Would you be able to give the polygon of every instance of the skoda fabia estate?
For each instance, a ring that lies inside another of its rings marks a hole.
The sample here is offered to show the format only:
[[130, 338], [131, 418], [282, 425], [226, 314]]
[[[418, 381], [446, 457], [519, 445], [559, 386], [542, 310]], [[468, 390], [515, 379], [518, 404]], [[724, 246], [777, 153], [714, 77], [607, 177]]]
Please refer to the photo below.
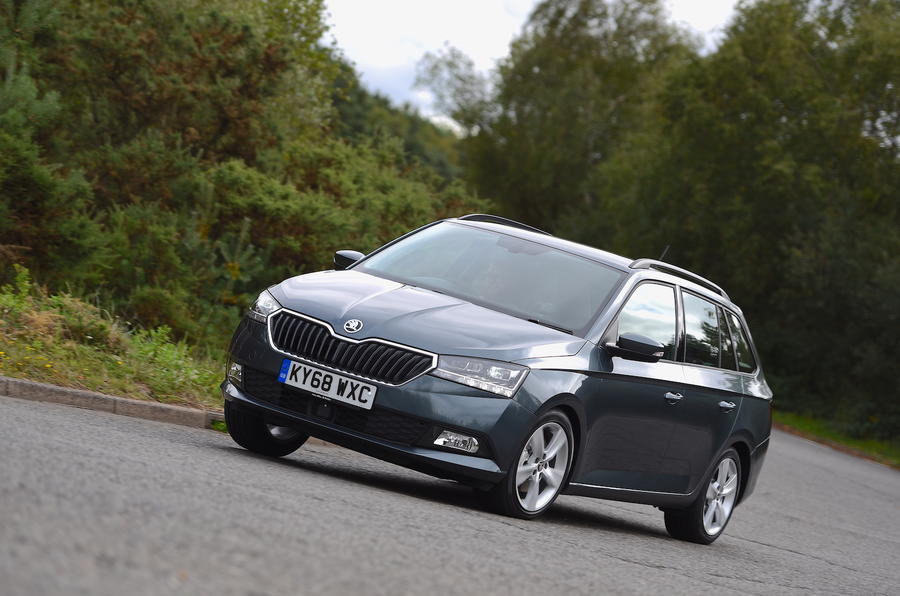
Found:
[[290, 278], [262, 292], [234, 333], [223, 391], [228, 432], [240, 446], [268, 456], [285, 456], [312, 436], [419, 471], [472, 485], [497, 511], [526, 519], [541, 515], [561, 493], [649, 504], [664, 510], [666, 528], [672, 537], [708, 544], [721, 535], [735, 507], [751, 494], [760, 472], [771, 431], [771, 396], [742, 312], [719, 286], [693, 273], [653, 259], [632, 260], [558, 238], [531, 227], [496, 216], [472, 215], [432, 223], [401, 237], [367, 255], [343, 249], [334, 255], [335, 269]]

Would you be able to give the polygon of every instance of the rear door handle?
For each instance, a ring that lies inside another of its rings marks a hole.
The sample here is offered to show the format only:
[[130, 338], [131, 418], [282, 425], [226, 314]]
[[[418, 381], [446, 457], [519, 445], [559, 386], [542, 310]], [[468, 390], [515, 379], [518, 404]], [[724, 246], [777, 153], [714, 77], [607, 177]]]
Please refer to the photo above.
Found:
[[735, 402], [724, 401], [720, 401], [718, 405], [721, 411], [725, 413], [731, 412], [736, 406]]
[[666, 401], [668, 405], [675, 405], [683, 399], [683, 395], [679, 393], [667, 392], [664, 396]]

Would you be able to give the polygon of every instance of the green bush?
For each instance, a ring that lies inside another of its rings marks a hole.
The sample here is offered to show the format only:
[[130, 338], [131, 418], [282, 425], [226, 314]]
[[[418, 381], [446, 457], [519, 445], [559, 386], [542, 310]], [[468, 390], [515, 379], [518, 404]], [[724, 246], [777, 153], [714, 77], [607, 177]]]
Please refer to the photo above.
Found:
[[190, 406], [219, 408], [221, 399], [215, 387], [223, 374], [222, 358], [206, 358], [185, 342], [173, 340], [169, 329], [164, 326], [152, 329], [132, 328], [93, 305], [67, 294], [49, 294], [32, 283], [27, 269], [17, 265], [14, 269], [14, 283], [0, 287], [0, 374], [35, 379], [65, 386], [85, 388], [115, 395], [185, 404]]

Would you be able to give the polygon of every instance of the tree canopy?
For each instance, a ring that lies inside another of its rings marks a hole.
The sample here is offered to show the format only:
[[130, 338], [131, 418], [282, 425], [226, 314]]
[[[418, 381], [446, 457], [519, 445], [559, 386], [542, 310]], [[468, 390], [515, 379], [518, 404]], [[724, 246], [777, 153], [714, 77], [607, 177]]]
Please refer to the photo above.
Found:
[[[41, 283], [79, 293], [145, 327], [168, 326], [176, 335], [214, 348], [223, 346], [242, 311], [257, 291], [290, 275], [327, 267], [334, 248], [369, 250], [403, 232], [443, 216], [487, 207], [454, 179], [454, 137], [407, 109], [399, 109], [360, 88], [353, 88], [352, 111], [343, 92], [356, 75], [337, 50], [326, 44], [323, 0], [215, 1], [150, 0], [94, 1], [11, 0], [0, 4], [0, 62], [4, 74], [0, 89], [0, 259], [26, 265]], [[8, 266], [0, 269], [0, 283], [13, 274]]]

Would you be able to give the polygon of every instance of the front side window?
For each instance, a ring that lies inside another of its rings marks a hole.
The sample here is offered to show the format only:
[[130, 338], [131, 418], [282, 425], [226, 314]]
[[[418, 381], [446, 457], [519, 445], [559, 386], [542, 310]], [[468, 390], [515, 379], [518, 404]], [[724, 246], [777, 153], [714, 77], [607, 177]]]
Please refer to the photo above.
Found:
[[665, 346], [663, 359], [670, 360], [675, 360], [676, 316], [675, 296], [673, 287], [654, 283], [644, 283], [637, 287], [620, 313], [618, 321], [618, 336], [627, 333], [634, 333], [657, 341]]
[[738, 369], [742, 372], [753, 372], [756, 368], [756, 364], [749, 342], [738, 317], [733, 313], [728, 310], [727, 315], [730, 325], [733, 339], [735, 344], [738, 363]]
[[719, 365], [720, 341], [717, 308], [713, 303], [689, 293], [682, 292], [685, 321], [685, 363], [716, 367]]
[[407, 237], [367, 258], [352, 269], [442, 293], [521, 318], [538, 321], [583, 336], [622, 279], [624, 274], [604, 264], [540, 243], [493, 231], [451, 222], [441, 222]]

